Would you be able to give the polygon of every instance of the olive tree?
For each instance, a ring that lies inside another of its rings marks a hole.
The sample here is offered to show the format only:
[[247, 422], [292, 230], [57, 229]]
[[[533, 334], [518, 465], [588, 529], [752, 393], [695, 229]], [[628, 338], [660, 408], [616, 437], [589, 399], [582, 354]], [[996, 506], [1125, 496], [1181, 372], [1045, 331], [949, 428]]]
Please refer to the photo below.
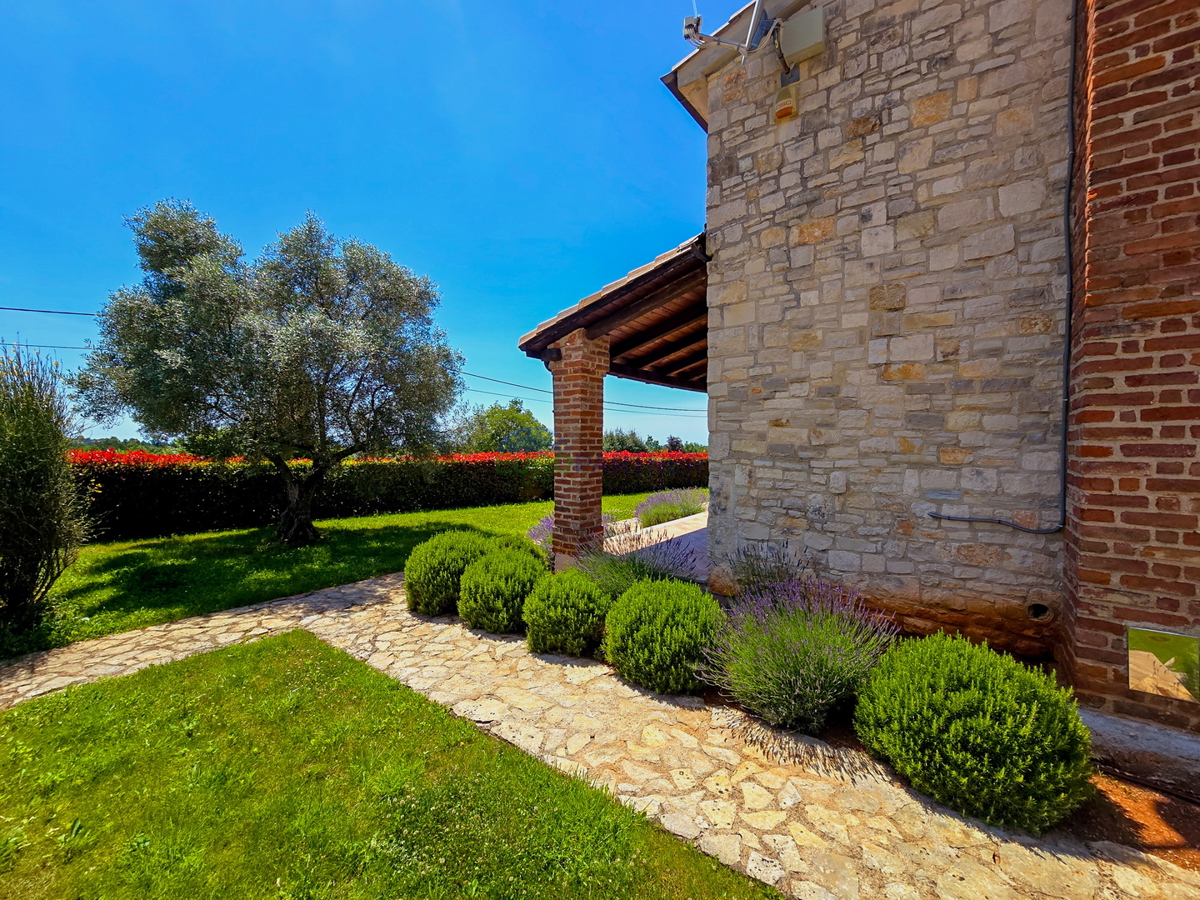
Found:
[[82, 501], [77, 494], [66, 453], [73, 425], [57, 364], [19, 348], [0, 351], [0, 644], [9, 650], [21, 648], [21, 638], [41, 624], [49, 589], [75, 557], [86, 532]]
[[278, 539], [294, 547], [320, 539], [312, 521], [312, 498], [330, 471], [352, 455], [367, 452], [421, 452], [437, 441], [437, 424], [461, 388], [461, 359], [432, 321], [439, 297], [435, 286], [374, 247], [353, 239], [339, 240], [312, 214], [249, 262], [238, 244], [189, 203], [168, 199], [128, 218], [144, 277], [141, 284], [113, 292], [100, 316], [101, 337], [75, 382], [84, 413], [105, 422], [126, 411], [154, 437], [180, 439], [193, 449], [269, 461], [281, 476], [287, 500], [278, 525]]

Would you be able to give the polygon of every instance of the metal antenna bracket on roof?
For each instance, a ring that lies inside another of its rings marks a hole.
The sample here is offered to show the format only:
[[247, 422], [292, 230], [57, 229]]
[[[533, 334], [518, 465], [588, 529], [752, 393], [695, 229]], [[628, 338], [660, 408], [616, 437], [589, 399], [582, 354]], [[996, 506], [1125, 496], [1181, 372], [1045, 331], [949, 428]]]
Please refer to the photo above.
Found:
[[740, 43], [702, 33], [702, 17], [698, 14], [684, 19], [683, 36], [688, 43], [698, 48], [714, 44], [729, 46], [740, 50], [744, 61], [746, 55], [757, 48], [763, 39], [770, 34], [775, 21], [768, 19], [762, 11], [762, 0], [756, 0], [750, 19], [750, 24], [745, 43]]

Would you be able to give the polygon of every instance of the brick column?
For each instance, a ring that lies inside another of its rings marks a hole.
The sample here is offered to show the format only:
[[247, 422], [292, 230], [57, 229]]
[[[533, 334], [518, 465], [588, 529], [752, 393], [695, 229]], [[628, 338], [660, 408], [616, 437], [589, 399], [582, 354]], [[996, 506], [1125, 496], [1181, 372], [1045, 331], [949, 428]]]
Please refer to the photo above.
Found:
[[1200, 704], [1128, 689], [1126, 627], [1132, 625], [1200, 636], [1200, 207], [1198, 145], [1200, 141], [1200, 60], [1195, 3], [1182, 0], [1080, 0], [1077, 6], [1080, 33], [1077, 87], [1078, 157], [1075, 182], [1076, 315], [1074, 324], [1071, 423], [1071, 499], [1066, 540], [1066, 659], [1083, 702], [1129, 716], [1200, 730]]
[[599, 539], [602, 533], [603, 425], [603, 379], [609, 368], [609, 343], [607, 337], [591, 340], [587, 338], [584, 329], [578, 329], [553, 345], [561, 357], [548, 363], [553, 379], [555, 435], [555, 524], [553, 542], [556, 570], [571, 565], [583, 546]]

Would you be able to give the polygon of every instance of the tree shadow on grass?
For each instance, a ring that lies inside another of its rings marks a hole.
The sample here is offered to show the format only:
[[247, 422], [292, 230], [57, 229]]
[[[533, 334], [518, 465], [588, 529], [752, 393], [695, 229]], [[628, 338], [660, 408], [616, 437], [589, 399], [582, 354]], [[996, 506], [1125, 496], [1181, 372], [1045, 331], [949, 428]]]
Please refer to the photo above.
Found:
[[438, 533], [449, 530], [473, 531], [490, 537], [502, 533], [440, 518], [407, 525], [330, 526], [323, 529], [324, 540], [310, 547], [290, 548], [271, 543], [273, 528], [152, 539], [112, 548], [109, 552], [82, 558], [51, 596], [50, 626], [11, 647], [0, 646], [0, 659], [79, 640], [266, 601], [400, 571], [413, 547]]

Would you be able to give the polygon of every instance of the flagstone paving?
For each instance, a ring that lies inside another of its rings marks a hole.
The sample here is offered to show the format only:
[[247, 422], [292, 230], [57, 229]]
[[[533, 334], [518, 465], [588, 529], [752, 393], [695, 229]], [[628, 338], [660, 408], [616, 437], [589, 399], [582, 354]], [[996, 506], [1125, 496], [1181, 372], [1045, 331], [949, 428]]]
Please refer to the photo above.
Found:
[[708, 706], [696, 698], [661, 697], [627, 686], [599, 662], [529, 653], [520, 638], [479, 634], [457, 620], [416, 617], [404, 607], [402, 577], [396, 575], [93, 640], [25, 657], [0, 666], [0, 709], [69, 685], [117, 675], [286, 630], [304, 628], [535, 756], [601, 786], [721, 861], [802, 900], [1004, 900], [1054, 898], [1069, 900], [1200, 900], [1200, 875], [1120, 845], [1012, 835], [968, 821], [909, 792], [883, 767], [861, 754], [776, 733], [725, 707]]

